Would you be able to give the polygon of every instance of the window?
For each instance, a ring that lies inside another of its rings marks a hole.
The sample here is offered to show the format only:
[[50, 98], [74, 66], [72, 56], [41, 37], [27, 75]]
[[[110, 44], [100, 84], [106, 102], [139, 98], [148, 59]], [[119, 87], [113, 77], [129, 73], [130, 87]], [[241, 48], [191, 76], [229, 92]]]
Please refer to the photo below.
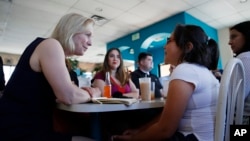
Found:
[[6, 85], [11, 76], [15, 68], [15, 66], [13, 66], [3, 65], [3, 69], [5, 77], [5, 83]]
[[160, 64], [159, 67], [159, 75], [160, 77], [169, 76], [170, 74], [169, 67], [170, 69], [170, 64]]

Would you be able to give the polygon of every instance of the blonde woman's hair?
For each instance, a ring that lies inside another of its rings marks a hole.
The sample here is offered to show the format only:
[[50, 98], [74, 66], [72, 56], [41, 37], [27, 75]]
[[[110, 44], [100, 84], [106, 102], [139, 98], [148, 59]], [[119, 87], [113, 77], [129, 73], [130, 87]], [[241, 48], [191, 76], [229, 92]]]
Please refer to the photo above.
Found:
[[75, 45], [73, 41], [73, 36], [78, 33], [81, 33], [87, 30], [87, 26], [90, 24], [94, 25], [95, 23], [93, 19], [85, 17], [79, 14], [74, 13], [70, 13], [65, 15], [60, 19], [53, 32], [52, 33], [51, 37], [59, 41], [61, 44], [64, 50], [68, 50], [72, 55], [75, 50]]

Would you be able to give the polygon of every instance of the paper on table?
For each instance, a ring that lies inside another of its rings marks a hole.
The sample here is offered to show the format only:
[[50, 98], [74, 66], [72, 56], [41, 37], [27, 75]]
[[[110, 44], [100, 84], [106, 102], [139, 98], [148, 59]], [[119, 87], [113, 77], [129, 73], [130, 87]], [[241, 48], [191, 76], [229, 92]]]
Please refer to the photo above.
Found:
[[100, 97], [96, 98], [92, 98], [92, 102], [94, 103], [105, 104], [121, 104], [130, 105], [139, 101], [138, 99], [132, 98], [109, 98], [103, 97]]

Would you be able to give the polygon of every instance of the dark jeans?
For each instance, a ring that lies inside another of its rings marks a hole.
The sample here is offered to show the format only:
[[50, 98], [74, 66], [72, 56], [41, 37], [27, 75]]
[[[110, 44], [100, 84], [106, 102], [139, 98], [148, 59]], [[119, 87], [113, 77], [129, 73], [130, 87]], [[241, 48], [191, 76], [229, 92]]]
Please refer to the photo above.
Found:
[[125, 111], [109, 112], [104, 112], [99, 114], [100, 124], [101, 122], [101, 127], [102, 141], [110, 141], [112, 135], [121, 135], [125, 130], [130, 129], [141, 127], [143, 125], [144, 125], [152, 120], [161, 113], [162, 109], [163, 108], [156, 108], [152, 109], [134, 110]]

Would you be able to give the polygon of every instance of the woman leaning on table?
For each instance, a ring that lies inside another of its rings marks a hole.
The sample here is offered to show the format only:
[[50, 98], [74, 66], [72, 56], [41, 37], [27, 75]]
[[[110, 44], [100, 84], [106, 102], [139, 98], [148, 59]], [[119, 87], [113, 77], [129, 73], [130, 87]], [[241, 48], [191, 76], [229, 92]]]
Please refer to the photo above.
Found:
[[211, 60], [211, 54], [208, 53], [208, 47], [217, 46], [216, 41], [209, 39], [201, 27], [193, 25], [177, 25], [169, 40], [165, 46], [165, 62], [176, 66], [171, 75], [167, 97], [165, 105], [162, 114], [156, 119], [149, 124], [137, 130], [126, 130], [123, 135], [117, 135], [113, 136], [113, 140], [118, 141], [118, 140], [127, 141], [137, 141], [141, 140], [146, 141], [156, 141], [160, 140], [173, 141], [214, 141], [214, 131], [216, 108], [219, 86], [219, 82], [208, 69], [210, 66]]
[[36, 38], [24, 51], [5, 89], [3, 96], [0, 100], [0, 140], [3, 141], [55, 141], [59, 140], [61, 141], [84, 140], [84, 137], [73, 137], [70, 135], [62, 135], [53, 131], [53, 110], [56, 105], [56, 101], [66, 104], [84, 103], [90, 101], [91, 97], [95, 97], [100, 95], [100, 90], [97, 88], [89, 88], [81, 89], [72, 83], [65, 62], [66, 56], [77, 55], [83, 55], [84, 53], [92, 43], [91, 39], [93, 32], [94, 21], [81, 15], [72, 13], [73, 14], [68, 14], [62, 17], [56, 26], [50, 38]]

